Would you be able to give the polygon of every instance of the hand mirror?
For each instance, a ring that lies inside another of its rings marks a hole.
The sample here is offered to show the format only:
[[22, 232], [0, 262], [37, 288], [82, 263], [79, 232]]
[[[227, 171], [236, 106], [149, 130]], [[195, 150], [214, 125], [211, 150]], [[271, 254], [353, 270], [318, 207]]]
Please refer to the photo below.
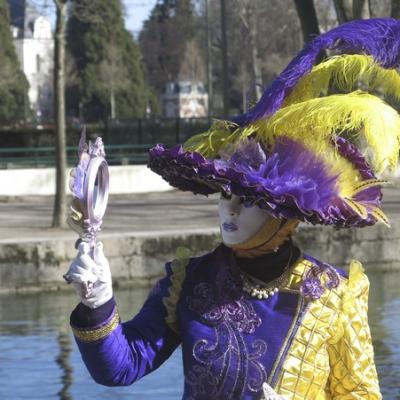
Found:
[[[70, 227], [79, 234], [81, 240], [89, 243], [92, 255], [96, 242], [98, 233], [101, 229], [104, 215], [107, 207], [109, 191], [109, 173], [107, 161], [105, 159], [104, 146], [101, 137], [97, 137], [94, 143], [90, 142], [86, 144], [86, 133], [84, 128], [81, 134], [78, 149], [79, 164], [74, 169], [71, 174], [70, 187], [74, 197], [71, 207], [71, 213], [67, 221]], [[67, 274], [64, 278], [69, 281]]]

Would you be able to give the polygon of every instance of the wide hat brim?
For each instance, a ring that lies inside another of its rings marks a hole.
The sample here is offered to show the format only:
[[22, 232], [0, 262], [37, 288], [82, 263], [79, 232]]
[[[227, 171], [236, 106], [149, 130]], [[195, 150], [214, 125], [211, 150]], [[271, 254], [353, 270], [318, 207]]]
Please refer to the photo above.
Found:
[[149, 168], [158, 174], [172, 186], [184, 191], [190, 191], [196, 194], [208, 195], [222, 191], [244, 197], [250, 202], [264, 209], [277, 218], [294, 218], [314, 224], [332, 225], [339, 228], [372, 225], [378, 221], [372, 210], [380, 206], [381, 191], [379, 186], [368, 187], [353, 198], [351, 202], [363, 204], [367, 212], [360, 215], [349, 202], [341, 197], [337, 187], [337, 176], [333, 176], [323, 161], [298, 143], [290, 140], [283, 140], [277, 143], [271, 155], [263, 150], [259, 144], [251, 141], [240, 148], [230, 157], [213, 159], [208, 159], [194, 151], [187, 151], [180, 145], [168, 149], [159, 143], [149, 151]]

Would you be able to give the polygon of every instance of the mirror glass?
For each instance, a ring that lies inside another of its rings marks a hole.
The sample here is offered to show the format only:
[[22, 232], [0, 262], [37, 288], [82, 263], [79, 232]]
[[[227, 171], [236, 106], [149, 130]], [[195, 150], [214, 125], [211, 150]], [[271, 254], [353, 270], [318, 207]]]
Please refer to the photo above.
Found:
[[87, 208], [89, 219], [92, 223], [97, 223], [101, 222], [106, 210], [108, 199], [109, 178], [108, 167], [107, 163], [104, 158], [100, 157], [91, 160], [88, 169], [86, 177], [87, 181], [86, 206]]
[[102, 219], [104, 215], [107, 206], [108, 196], [108, 166], [104, 160], [99, 166], [94, 184], [93, 197], [93, 203], [94, 215], [96, 219]]

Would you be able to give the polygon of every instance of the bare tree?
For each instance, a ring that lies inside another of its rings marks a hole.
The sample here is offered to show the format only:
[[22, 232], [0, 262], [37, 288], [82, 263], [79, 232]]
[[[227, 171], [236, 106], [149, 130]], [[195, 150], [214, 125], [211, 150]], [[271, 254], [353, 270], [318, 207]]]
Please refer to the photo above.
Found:
[[179, 76], [179, 80], [204, 81], [206, 77], [206, 73], [204, 63], [198, 43], [195, 39], [190, 39], [186, 44], [185, 51], [180, 69]]
[[335, 0], [333, 1], [335, 8], [335, 12], [336, 10], [337, 17], [339, 24], [341, 24], [346, 22], [349, 20], [348, 17], [351, 12], [351, 10], [347, 9], [346, 8], [343, 0]]
[[224, 118], [227, 118], [229, 114], [230, 105], [228, 77], [228, 59], [227, 38], [226, 15], [226, 11], [225, 0], [220, 0], [220, 8], [221, 30], [221, 50], [222, 66], [222, 70], [223, 92], [222, 90], [223, 98], [223, 114]]
[[251, 84], [251, 77], [248, 71], [249, 71], [247, 64], [245, 59], [240, 59], [239, 64], [238, 70], [234, 78], [234, 86], [241, 94], [242, 111], [245, 112], [248, 107], [247, 96], [248, 90]]
[[314, 3], [318, 21], [319, 26], [321, 33], [326, 32], [338, 25], [338, 21], [336, 11], [332, 0], [319, 0]]
[[205, 26], [206, 40], [206, 49], [207, 79], [208, 101], [208, 115], [210, 116], [214, 114], [213, 105], [213, 95], [214, 95], [212, 75], [212, 69], [211, 46], [210, 23], [210, 13], [209, 0], [204, 0], [205, 12], [205, 18], [206, 22]]
[[400, 19], [400, 0], [391, 0], [391, 17], [398, 19]]
[[112, 41], [107, 48], [106, 56], [100, 65], [99, 71], [100, 73], [99, 79], [105, 89], [109, 93], [110, 115], [111, 119], [115, 119], [117, 117], [116, 102], [116, 97], [117, 93], [128, 85], [130, 81], [128, 74], [128, 72], [121, 54], [121, 50]]
[[356, 19], [362, 19], [371, 18], [371, 4], [370, 0], [353, 0], [353, 18]]
[[[247, 34], [247, 43], [250, 48], [252, 73], [254, 82], [256, 96], [256, 100], [260, 99], [262, 92], [262, 77], [260, 59], [257, 46], [258, 26], [257, 14], [260, 8], [260, 4], [259, 1], [249, 0], [236, 0], [236, 5], [238, 14]], [[241, 68], [243, 68], [242, 64]]]
[[[302, 45], [302, 38], [300, 26], [293, 0], [245, 0], [253, 10], [255, 29], [253, 33], [254, 45], [250, 45], [249, 32], [243, 24], [243, 1], [235, 0], [225, 0], [227, 25], [226, 26], [229, 62], [230, 98], [232, 109], [236, 112], [243, 108], [243, 103], [254, 103], [257, 97], [255, 90], [255, 76], [261, 74], [261, 80], [257, 80], [257, 84], [261, 82], [264, 88], [280, 73], [296, 52], [300, 50]], [[214, 110], [217, 115], [222, 115], [223, 101], [223, 75], [220, 66], [222, 62], [222, 42], [220, 14], [220, 1], [208, 1], [209, 26], [211, 42], [209, 47], [213, 63], [212, 70], [214, 97]], [[260, 72], [254, 73], [254, 67], [258, 65]], [[253, 62], [256, 53], [258, 64]], [[250, 17], [245, 13], [244, 17]], [[252, 52], [255, 46], [256, 51]]]
[[320, 33], [318, 22], [313, 0], [294, 0], [296, 8], [299, 18], [302, 29], [304, 43], [306, 43], [314, 37], [319, 35]]
[[337, 15], [338, 21], [340, 24], [356, 19], [364, 19], [371, 18], [372, 13], [371, 10], [371, 0], [334, 0], [334, 4]]
[[55, 100], [56, 134], [56, 193], [54, 202], [52, 227], [66, 227], [67, 208], [66, 201], [66, 193], [65, 189], [66, 183], [66, 170], [67, 166], [66, 153], [66, 131], [65, 108], [65, 43], [66, 21], [67, 4], [68, 0], [53, 0], [56, 8], [55, 50], [54, 51], [54, 78]]

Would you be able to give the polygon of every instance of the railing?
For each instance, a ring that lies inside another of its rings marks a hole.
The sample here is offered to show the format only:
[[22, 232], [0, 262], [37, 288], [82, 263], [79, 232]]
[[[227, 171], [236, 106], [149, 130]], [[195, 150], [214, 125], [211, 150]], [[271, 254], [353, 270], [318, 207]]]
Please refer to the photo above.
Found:
[[212, 122], [211, 118], [206, 117], [204, 118], [168, 118], [146, 119], [127, 120], [109, 121], [108, 126], [104, 133], [104, 142], [112, 144], [134, 144], [157, 143], [171, 144], [182, 143], [189, 137], [197, 133], [203, 132], [207, 130]]
[[[206, 131], [211, 123], [211, 118], [194, 118], [188, 119], [168, 118], [141, 119], [108, 121], [107, 125], [91, 124], [87, 126], [88, 136], [92, 138], [98, 135], [103, 137], [108, 162], [112, 165], [142, 164], [147, 162], [147, 151], [156, 143], [163, 143], [168, 146], [183, 142], [194, 134]], [[51, 167], [55, 165], [54, 128], [51, 124], [40, 130], [35, 128], [5, 131], [0, 131], [0, 169]], [[68, 129], [67, 134], [67, 155], [68, 165], [75, 165], [77, 161], [77, 147], [80, 131], [79, 125]]]
[[[46, 168], [55, 166], [55, 151], [54, 147], [33, 147], [31, 148], [10, 148], [0, 149], [0, 169], [31, 168]], [[105, 146], [106, 156], [109, 165], [146, 164], [148, 156], [147, 151], [153, 145], [111, 145]], [[67, 147], [67, 164], [73, 167], [77, 162], [77, 147]]]

